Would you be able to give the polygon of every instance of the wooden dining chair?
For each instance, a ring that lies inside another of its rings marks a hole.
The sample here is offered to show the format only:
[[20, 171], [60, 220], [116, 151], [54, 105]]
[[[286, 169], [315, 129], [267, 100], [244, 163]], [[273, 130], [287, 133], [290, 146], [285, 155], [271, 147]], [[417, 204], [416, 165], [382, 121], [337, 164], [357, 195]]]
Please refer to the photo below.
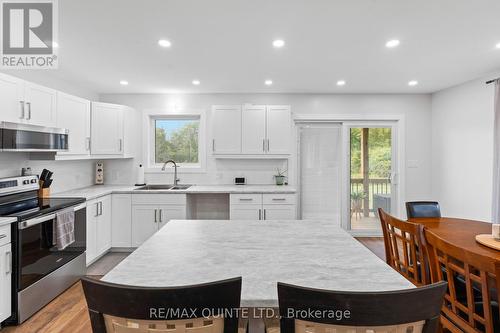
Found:
[[423, 226], [419, 224], [403, 221], [396, 218], [388, 214], [379, 207], [379, 216], [383, 233], [386, 258], [386, 262], [411, 282], [417, 286], [425, 285], [430, 283], [430, 276], [423, 232]]
[[93, 332], [100, 333], [238, 333], [238, 317], [235, 313], [240, 306], [241, 283], [242, 279], [240, 277], [227, 280], [191, 286], [158, 288], [154, 287], [140, 287], [128, 286], [104, 282], [88, 278], [82, 278], [82, 285], [87, 303]]
[[331, 291], [301, 287], [278, 282], [279, 315], [280, 314], [279, 333], [346, 333], [350, 332], [391, 333], [435, 333], [438, 329], [440, 310], [446, 288], [446, 282], [442, 282], [422, 287], [395, 291], [379, 292], [363, 292]]
[[441, 213], [439, 203], [434, 201], [416, 201], [412, 202], [406, 202], [407, 217], [408, 219], [415, 218], [424, 218], [441, 217]]
[[[484, 332], [489, 333], [500, 332], [500, 311], [499, 307], [500, 291], [500, 261], [474, 253], [462, 247], [458, 247], [426, 230], [425, 235], [428, 247], [432, 281], [449, 281], [442, 308], [442, 320], [443, 328], [452, 332]], [[465, 298], [461, 296], [457, 283], [457, 276], [465, 283]]]

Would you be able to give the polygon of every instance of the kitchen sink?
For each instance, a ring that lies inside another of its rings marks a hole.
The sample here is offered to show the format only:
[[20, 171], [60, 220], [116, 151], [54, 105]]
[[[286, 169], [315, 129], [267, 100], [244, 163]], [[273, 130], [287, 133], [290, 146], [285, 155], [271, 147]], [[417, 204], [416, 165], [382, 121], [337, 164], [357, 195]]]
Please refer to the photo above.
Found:
[[190, 185], [179, 185], [175, 186], [173, 185], [166, 185], [160, 184], [156, 185], [148, 185], [140, 187], [134, 190], [183, 190], [187, 189], [192, 186]]
[[171, 190], [185, 190], [191, 187], [191, 185], [179, 185], [175, 186], [173, 186], [173, 187], [169, 189]]

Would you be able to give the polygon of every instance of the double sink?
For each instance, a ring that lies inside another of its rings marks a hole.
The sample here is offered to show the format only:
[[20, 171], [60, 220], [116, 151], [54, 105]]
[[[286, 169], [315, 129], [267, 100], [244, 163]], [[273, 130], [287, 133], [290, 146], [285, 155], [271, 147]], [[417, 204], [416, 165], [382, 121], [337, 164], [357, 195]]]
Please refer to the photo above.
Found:
[[148, 190], [152, 191], [157, 190], [173, 190], [171, 191], [180, 190], [185, 190], [191, 187], [193, 185], [166, 185], [160, 184], [162, 185], [148, 185], [137, 188], [134, 190]]

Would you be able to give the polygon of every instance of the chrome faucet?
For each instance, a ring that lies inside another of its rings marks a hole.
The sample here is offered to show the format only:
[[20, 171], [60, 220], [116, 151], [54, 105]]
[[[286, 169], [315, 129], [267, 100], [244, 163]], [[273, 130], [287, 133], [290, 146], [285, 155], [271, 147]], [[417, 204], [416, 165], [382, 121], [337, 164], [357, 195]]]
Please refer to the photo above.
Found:
[[165, 161], [161, 170], [165, 172], [166, 166], [168, 163], [172, 163], [174, 166], [174, 180], [173, 185], [176, 186], [177, 186], [180, 179], [178, 179], [177, 174], [177, 167], [178, 167], [175, 161], [171, 160], [167, 160], [166, 163]]

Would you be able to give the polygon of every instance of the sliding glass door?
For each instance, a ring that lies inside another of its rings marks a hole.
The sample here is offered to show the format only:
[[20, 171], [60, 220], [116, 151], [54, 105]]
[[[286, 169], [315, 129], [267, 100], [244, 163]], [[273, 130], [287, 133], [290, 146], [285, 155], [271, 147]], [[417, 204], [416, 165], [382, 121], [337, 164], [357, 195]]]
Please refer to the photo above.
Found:
[[341, 135], [342, 129], [340, 124], [331, 123], [323, 124], [298, 124], [298, 129], [299, 141], [298, 148], [300, 196], [300, 210], [302, 219], [327, 219], [340, 226], [342, 211], [341, 207], [342, 173], [342, 144]]
[[348, 173], [348, 208], [347, 228], [356, 234], [381, 234], [380, 222], [378, 218], [378, 209], [380, 208], [389, 213], [393, 213], [397, 210], [395, 172], [396, 159], [395, 138], [393, 126], [375, 125], [351, 125], [346, 128], [348, 153], [347, 169]]

